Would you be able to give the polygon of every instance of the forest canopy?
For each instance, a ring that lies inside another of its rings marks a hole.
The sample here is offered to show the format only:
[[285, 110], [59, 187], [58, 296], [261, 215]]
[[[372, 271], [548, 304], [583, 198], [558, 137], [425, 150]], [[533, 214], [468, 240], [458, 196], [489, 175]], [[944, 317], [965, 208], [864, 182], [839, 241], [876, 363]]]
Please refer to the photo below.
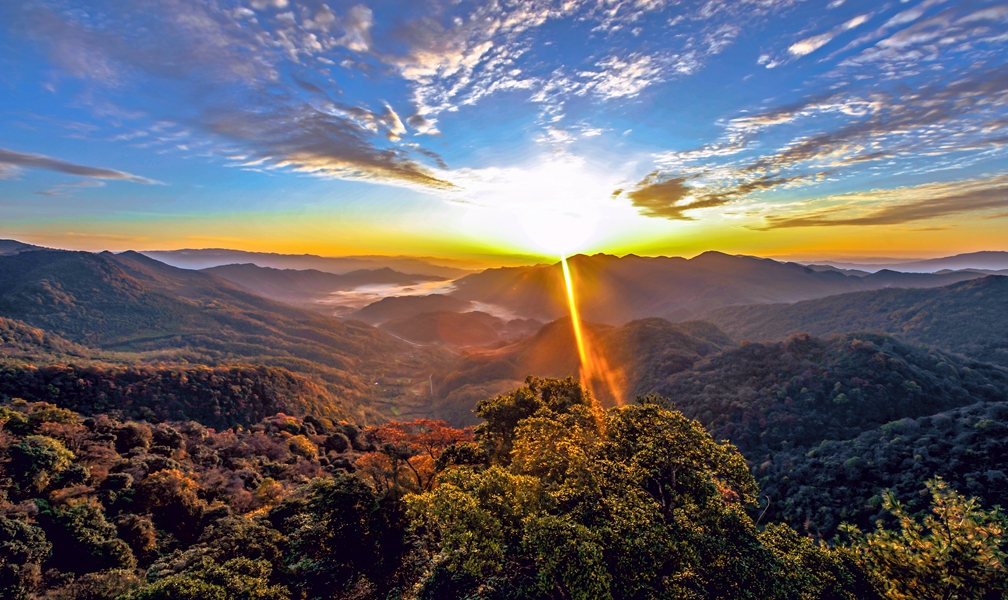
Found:
[[987, 598], [1004, 587], [1004, 517], [936, 482], [931, 520], [908, 513], [895, 499], [886, 505], [897, 525], [864, 533], [853, 525], [830, 544], [808, 537], [781, 522], [761, 519], [760, 490], [741, 453], [729, 443], [716, 441], [702, 426], [653, 396], [624, 407], [603, 410], [577, 381], [529, 378], [522, 388], [481, 402], [476, 410], [484, 422], [473, 430], [424, 419], [367, 428], [323, 418], [272, 415], [250, 425], [216, 430], [191, 420], [167, 420], [156, 424], [100, 413], [87, 416], [46, 402], [8, 401], [0, 406], [3, 491], [0, 500], [0, 594], [6, 598], [256, 598], [512, 598], [519, 599], [620, 598], [899, 598], [906, 571], [892, 560], [894, 550], [922, 538], [939, 545], [943, 524], [956, 515], [969, 517], [957, 535], [974, 536], [951, 558], [981, 567], [983, 591], [959, 575], [936, 579], [923, 557], [913, 564], [922, 589], [950, 591], [949, 598]]

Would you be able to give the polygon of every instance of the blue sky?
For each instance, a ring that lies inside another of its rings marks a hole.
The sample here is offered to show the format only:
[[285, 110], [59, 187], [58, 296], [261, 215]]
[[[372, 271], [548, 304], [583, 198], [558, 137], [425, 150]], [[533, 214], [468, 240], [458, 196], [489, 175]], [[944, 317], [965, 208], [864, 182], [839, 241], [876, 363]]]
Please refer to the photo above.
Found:
[[1008, 249], [1008, 63], [1008, 5], [998, 2], [807, 0], [700, 1], [604, 0], [473, 2], [410, 1], [352, 2], [163, 0], [94, 2], [7, 0], [0, 13], [0, 235], [65, 247], [125, 249], [216, 246], [339, 254], [365, 253], [503, 256], [585, 251], [691, 254], [708, 249], [790, 256], [926, 256], [984, 249]]

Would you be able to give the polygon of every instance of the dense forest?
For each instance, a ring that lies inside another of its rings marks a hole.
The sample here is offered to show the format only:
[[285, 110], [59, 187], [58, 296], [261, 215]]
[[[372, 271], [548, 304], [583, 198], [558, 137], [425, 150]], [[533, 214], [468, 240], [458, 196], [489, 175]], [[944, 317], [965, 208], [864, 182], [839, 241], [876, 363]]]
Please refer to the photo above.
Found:
[[882, 504], [894, 525], [884, 529], [848, 527], [829, 545], [760, 516], [759, 488], [740, 452], [731, 444], [715, 441], [702, 426], [653, 397], [604, 411], [575, 380], [529, 379], [522, 388], [481, 402], [476, 411], [485, 422], [473, 429], [453, 429], [442, 422], [423, 420], [366, 428], [325, 418], [272, 415], [252, 424], [217, 430], [191, 420], [129, 420], [116, 412], [85, 415], [47, 403], [16, 399], [0, 404], [0, 532], [0, 597], [13, 598], [225, 599], [352, 598], [590, 599], [603, 598], [1000, 598], [1005, 591], [1005, 517], [959, 494], [943, 479], [929, 480], [930, 512], [914, 515], [894, 497], [883, 494]]
[[982, 401], [996, 401], [1008, 398], [1008, 373], [998, 367], [907, 344], [882, 334], [850, 334], [823, 339], [801, 334], [779, 343], [749, 344], [710, 357], [695, 364], [691, 370], [677, 373], [653, 388], [656, 393], [670, 399], [678, 409], [704, 423], [716, 438], [729, 439], [753, 460], [763, 460], [770, 452], [818, 445], [820, 441], [852, 439], [864, 431], [907, 417], [920, 417]]

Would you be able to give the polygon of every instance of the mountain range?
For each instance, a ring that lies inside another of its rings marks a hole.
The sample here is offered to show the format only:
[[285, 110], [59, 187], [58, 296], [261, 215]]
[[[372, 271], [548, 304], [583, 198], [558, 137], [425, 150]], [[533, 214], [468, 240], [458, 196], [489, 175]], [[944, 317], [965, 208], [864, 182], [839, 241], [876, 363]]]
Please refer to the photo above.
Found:
[[276, 269], [315, 270], [340, 275], [360, 270], [392, 269], [400, 272], [448, 278], [456, 278], [473, 272], [474, 264], [450, 259], [398, 256], [360, 256], [326, 257], [308, 254], [298, 255], [242, 251], [223, 249], [184, 249], [165, 251], [142, 251], [143, 255], [176, 267], [196, 270], [235, 264], [249, 264]]
[[853, 293], [788, 304], [768, 304], [724, 307], [707, 312], [703, 317], [721, 328], [737, 340], [767, 341], [781, 340], [795, 333], [804, 332], [820, 335], [862, 331], [885, 332], [909, 342], [926, 344], [961, 354], [975, 359], [1008, 367], [1008, 276], [988, 276], [939, 288], [925, 289], [890, 289]]
[[[838, 271], [818, 271], [796, 263], [783, 263], [772, 260], [707, 252], [691, 259], [681, 258], [597, 255], [591, 256], [578, 255], [568, 259], [581, 314], [587, 320], [601, 323], [618, 324], [641, 318], [657, 316], [676, 321], [696, 318], [714, 308], [746, 304], [792, 302], [850, 292], [895, 287], [936, 287], [985, 276], [970, 271], [940, 274], [915, 274], [884, 271], [863, 276], [847, 275]], [[550, 321], [567, 314], [566, 295], [561, 267], [557, 264], [489, 269], [454, 281], [456, 289], [450, 295], [465, 300], [495, 305], [524, 317]]]
[[341, 320], [254, 295], [215, 275], [172, 267], [134, 252], [119, 254], [39, 250], [0, 257], [0, 315], [59, 336], [79, 345], [113, 354], [110, 360], [197, 363], [213, 365], [241, 363], [281, 367], [320, 381], [331, 395], [333, 412], [365, 421], [375, 419], [378, 410], [388, 411], [388, 391], [374, 385], [375, 378], [408, 375], [421, 364], [424, 371], [440, 361], [438, 348], [418, 349], [391, 335], [360, 322]]
[[444, 277], [434, 275], [404, 274], [387, 267], [353, 271], [340, 275], [313, 269], [302, 270], [261, 267], [251, 263], [224, 265], [201, 270], [227, 280], [255, 294], [283, 302], [325, 311], [330, 310], [331, 305], [324, 302], [333, 292], [351, 290], [364, 286], [387, 286], [406, 287], [428, 282], [444, 281]]
[[997, 271], [1008, 270], [1008, 252], [1002, 251], [982, 251], [932, 259], [909, 261], [891, 260], [882, 260], [867, 262], [822, 260], [812, 262], [841, 269], [868, 272], [875, 272], [886, 269], [908, 273], [933, 273], [945, 270], [962, 270]]

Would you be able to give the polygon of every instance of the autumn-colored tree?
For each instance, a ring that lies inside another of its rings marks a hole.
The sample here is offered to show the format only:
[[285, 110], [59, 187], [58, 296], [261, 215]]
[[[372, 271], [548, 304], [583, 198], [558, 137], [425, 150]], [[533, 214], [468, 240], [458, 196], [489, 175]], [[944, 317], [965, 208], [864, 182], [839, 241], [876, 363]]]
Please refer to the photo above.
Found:
[[200, 488], [193, 479], [178, 469], [165, 469], [148, 476], [139, 484], [137, 499], [139, 506], [151, 513], [156, 524], [182, 539], [193, 540], [199, 537], [198, 527], [205, 505], [196, 492]]
[[[392, 487], [401, 486], [412, 491], [428, 491], [435, 482], [436, 471], [435, 466], [444, 451], [450, 447], [473, 441], [472, 430], [452, 428], [444, 420], [418, 419], [410, 422], [392, 422], [368, 431], [369, 435], [379, 447], [377, 452], [385, 457], [367, 456], [358, 461], [359, 467], [381, 487]], [[406, 472], [411, 476], [404, 480]]]

